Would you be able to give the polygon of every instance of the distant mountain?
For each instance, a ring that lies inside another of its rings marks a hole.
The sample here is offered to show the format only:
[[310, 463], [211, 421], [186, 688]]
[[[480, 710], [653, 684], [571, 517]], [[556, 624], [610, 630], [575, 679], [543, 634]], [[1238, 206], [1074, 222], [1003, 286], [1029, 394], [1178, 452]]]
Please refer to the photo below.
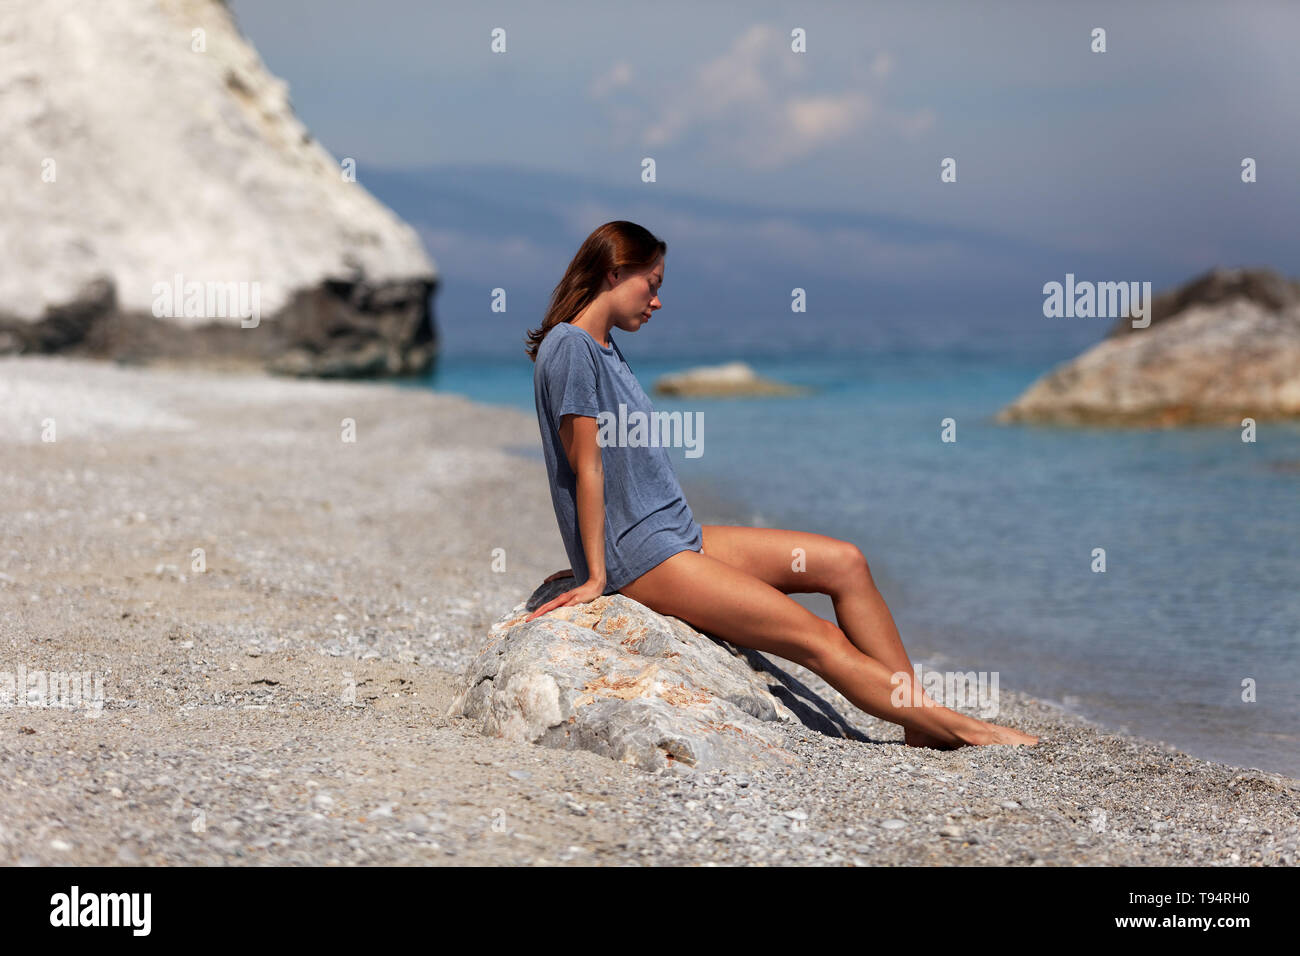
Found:
[[[511, 353], [525, 326], [538, 325], [550, 294], [582, 239], [605, 220], [624, 218], [641, 223], [669, 244], [662, 310], [636, 346], [651, 353], [730, 356], [738, 349], [773, 351], [920, 346], [1021, 350], [1062, 343], [1078, 348], [1103, 336], [1105, 327], [1095, 321], [1063, 322], [1042, 317], [1042, 284], [1069, 271], [1105, 276], [1117, 268], [1107, 256], [998, 235], [995, 222], [987, 232], [921, 223], [900, 218], [777, 204], [745, 205], [654, 184], [613, 185], [570, 174], [498, 165], [448, 165], [406, 170], [362, 169], [361, 180], [373, 193], [413, 223], [448, 274], [439, 307], [448, 351]], [[490, 311], [490, 290], [505, 287], [510, 307], [506, 314]], [[790, 311], [793, 288], [806, 290], [807, 313]]]

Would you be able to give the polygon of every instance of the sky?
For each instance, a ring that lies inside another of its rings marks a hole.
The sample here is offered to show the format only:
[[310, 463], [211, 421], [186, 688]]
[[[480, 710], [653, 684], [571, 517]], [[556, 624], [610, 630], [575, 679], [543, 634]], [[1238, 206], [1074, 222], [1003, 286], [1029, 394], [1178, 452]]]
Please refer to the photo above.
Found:
[[[804, 285], [827, 315], [969, 312], [983, 321], [1002, 315], [1044, 334], [1041, 286], [1072, 270], [1083, 279], [1152, 281], [1157, 291], [1216, 266], [1259, 265], [1298, 275], [1300, 188], [1300, 74], [1293, 66], [1300, 33], [1300, 3], [1236, 3], [762, 3], [434, 3], [411, 0], [233, 0], [236, 19], [271, 70], [287, 82], [296, 111], [331, 154], [356, 158], [360, 181], [416, 226], [444, 276], [443, 309], [479, 313], [488, 287], [512, 284], [522, 308], [539, 310], [583, 236], [606, 219], [631, 217], [669, 242], [663, 315], [676, 291], [681, 316], [789, 309], [790, 288]], [[469, 194], [506, 197], [525, 173], [534, 190], [494, 214], [448, 222], [450, 201], [439, 170], [456, 169], [473, 181]], [[1062, 336], [1100, 337], [1104, 327], [1057, 327]], [[1240, 181], [1245, 156], [1257, 161], [1257, 183]], [[940, 181], [941, 161], [956, 159], [957, 182]], [[655, 161], [656, 182], [641, 182], [643, 158]], [[1105, 29], [1106, 52], [1092, 52], [1094, 29]], [[795, 30], [803, 31], [806, 53], [791, 50]], [[491, 50], [496, 29], [504, 31], [505, 53]]]

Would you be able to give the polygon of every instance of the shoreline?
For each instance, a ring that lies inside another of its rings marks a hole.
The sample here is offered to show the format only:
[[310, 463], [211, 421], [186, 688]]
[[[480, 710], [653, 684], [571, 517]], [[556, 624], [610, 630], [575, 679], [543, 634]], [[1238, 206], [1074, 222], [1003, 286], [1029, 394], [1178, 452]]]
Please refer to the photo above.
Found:
[[[1025, 695], [1070, 717], [1084, 721], [1102, 731], [1171, 747], [1193, 759], [1299, 779], [1300, 775], [1285, 768], [1262, 767], [1246, 763], [1239, 757], [1217, 757], [1210, 752], [1216, 747], [1215, 738], [1205, 738], [1195, 744], [1179, 744], [1152, 733], [1132, 730], [1129, 725], [1145, 718], [1145, 714], [1126, 717], [1094, 705], [1092, 714], [1085, 707], [1089, 700], [1067, 692], [1059, 699], [1045, 693], [1032, 693], [1021, 684], [1014, 685]], [[936, 660], [963, 672], [980, 670], [977, 664], [981, 654], [975, 645], [943, 646], [931, 633], [912, 631], [903, 635], [914, 663], [929, 671], [931, 662]], [[798, 603], [824, 619], [835, 622], [836, 617], [830, 596], [813, 593], [788, 595]], [[729, 504], [731, 520], [707, 521], [700, 519], [702, 523], [726, 523], [754, 526], [752, 521], [743, 517], [746, 512], [756, 513], [757, 509], [747, 503], [742, 505]], [[772, 515], [773, 522], [764, 521], [762, 527], [809, 527], [790, 513]], [[692, 501], [697, 491], [684, 479], [683, 487]], [[711, 491], [707, 483], [701, 489], [707, 502]], [[913, 645], [923, 647], [918, 654], [909, 648]], [[900, 618], [905, 611], [895, 609], [895, 619]], [[1069, 698], [1077, 699], [1078, 705], [1066, 703]], [[1203, 752], [1194, 754], [1187, 746]], [[955, 659], [961, 662], [960, 666], [952, 663]]]
[[[490, 740], [441, 715], [462, 671], [485, 641], [489, 627], [567, 561], [554, 525], [543, 465], [505, 450], [536, 444], [536, 417], [451, 394], [375, 383], [325, 382], [115, 366], [83, 359], [0, 358], [0, 441], [6, 448], [4, 534], [11, 548], [0, 556], [0, 670], [86, 671], [103, 677], [105, 695], [100, 715], [26, 707], [0, 751], [10, 770], [0, 781], [0, 860], [10, 863], [147, 864], [277, 863], [650, 864], [1291, 864], [1297, 857], [1300, 780], [1201, 760], [1156, 742], [1124, 735], [1013, 690], [1002, 689], [1002, 720], [1045, 738], [1038, 747], [925, 751], [901, 746], [902, 728], [861, 713], [809, 672], [775, 658], [774, 665], [811, 687], [866, 736], [868, 743], [829, 738], [796, 726], [788, 735], [803, 768], [655, 778], [593, 754]], [[691, 506], [702, 523], [717, 523], [719, 510], [706, 496]], [[39, 440], [47, 419], [56, 423], [56, 441]], [[493, 807], [503, 810], [507, 827], [493, 830]], [[356, 441], [344, 440], [344, 419], [353, 419]]]

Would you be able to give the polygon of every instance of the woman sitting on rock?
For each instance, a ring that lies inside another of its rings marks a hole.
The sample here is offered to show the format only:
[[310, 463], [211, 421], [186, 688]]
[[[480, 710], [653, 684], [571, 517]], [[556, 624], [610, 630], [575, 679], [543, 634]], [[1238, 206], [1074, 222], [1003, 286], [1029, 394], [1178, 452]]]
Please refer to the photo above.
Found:
[[[613, 328], [636, 333], [662, 305], [658, 293], [664, 277], [665, 243], [637, 224], [614, 220], [599, 227], [584, 241], [555, 290], [540, 329], [529, 331], [527, 352], [534, 361], [535, 401], [554, 508], [572, 571], [550, 576], [547, 581], [570, 574], [582, 583], [535, 609], [527, 621], [558, 607], [585, 603], [616, 592], [736, 645], [771, 653], [813, 670], [864, 712], [904, 726], [906, 744], [946, 749], [968, 745], [1036, 743], [1038, 738], [942, 707], [925, 694], [862, 552], [850, 542], [802, 531], [698, 524], [685, 500], [664, 445], [610, 441], [609, 419], [632, 412], [653, 413], [653, 408], [610, 333]], [[822, 592], [833, 597], [838, 624], [820, 618], [787, 595]], [[800, 548], [804, 561], [791, 561]]]

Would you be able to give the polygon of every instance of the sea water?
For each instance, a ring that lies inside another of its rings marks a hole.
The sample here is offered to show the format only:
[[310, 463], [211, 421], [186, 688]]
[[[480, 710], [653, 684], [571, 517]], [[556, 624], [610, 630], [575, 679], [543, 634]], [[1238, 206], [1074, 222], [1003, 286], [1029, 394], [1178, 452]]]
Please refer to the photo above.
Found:
[[[862, 549], [914, 660], [953, 670], [998, 671], [1003, 687], [1025, 691], [1117, 730], [1162, 740], [1203, 759], [1300, 775], [1300, 424], [1260, 423], [1257, 442], [1245, 443], [1234, 426], [1167, 429], [1066, 428], [995, 424], [991, 417], [1046, 370], [1078, 349], [1009, 354], [994, 348], [726, 352], [768, 377], [817, 389], [805, 397], [677, 400], [653, 395], [655, 377], [723, 357], [636, 358], [625, 334], [619, 342], [656, 409], [702, 414], [708, 439], [697, 459], [669, 449], [691, 506], [708, 520], [807, 530], [850, 540]], [[520, 357], [444, 357], [423, 386], [533, 412], [532, 363]], [[941, 441], [946, 419], [956, 441]]]

